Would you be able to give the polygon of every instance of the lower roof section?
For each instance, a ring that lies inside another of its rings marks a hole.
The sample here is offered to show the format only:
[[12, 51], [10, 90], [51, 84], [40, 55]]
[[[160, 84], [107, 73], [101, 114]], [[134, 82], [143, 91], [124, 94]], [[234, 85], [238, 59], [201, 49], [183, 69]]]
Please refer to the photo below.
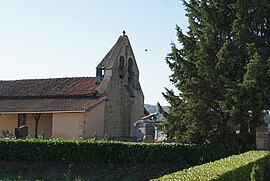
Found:
[[85, 112], [89, 111], [95, 106], [101, 102], [107, 100], [107, 95], [102, 97], [95, 98], [91, 97], [81, 97], [77, 98], [73, 97], [69, 98], [42, 98], [14, 99], [0, 99], [0, 114], [24, 113], [44, 113], [65, 112]]

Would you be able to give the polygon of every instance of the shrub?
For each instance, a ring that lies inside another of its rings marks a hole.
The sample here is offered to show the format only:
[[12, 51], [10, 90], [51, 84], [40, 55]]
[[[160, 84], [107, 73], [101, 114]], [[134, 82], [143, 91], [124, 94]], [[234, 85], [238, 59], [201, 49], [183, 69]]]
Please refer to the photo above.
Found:
[[144, 162], [157, 163], [161, 162], [166, 163], [185, 163], [191, 166], [204, 163], [229, 156], [238, 152], [238, 148], [237, 146], [222, 144], [224, 145], [217, 145], [207, 144], [201, 145], [189, 144], [191, 145], [183, 144], [157, 144], [135, 143], [130, 143], [115, 141], [78, 140], [66, 140], [54, 139], [50, 140], [40, 139], [27, 139], [23, 140], [19, 139], [0, 139], [0, 160], [19, 160], [23, 161], [27, 160], [32, 161], [57, 161], [61, 160], [72, 161], [81, 161], [107, 163], [136, 162]]
[[269, 161], [270, 156], [269, 151], [251, 151], [238, 155], [234, 155], [227, 158], [221, 159], [216, 161], [193, 167], [171, 174], [166, 175], [156, 180], [223, 180], [225, 181], [230, 180], [245, 181], [253, 179], [257, 179], [262, 180], [264, 179], [267, 171], [268, 171]]
[[252, 172], [250, 174], [251, 181], [263, 181], [264, 176], [260, 166], [256, 164], [254, 164], [252, 168]]

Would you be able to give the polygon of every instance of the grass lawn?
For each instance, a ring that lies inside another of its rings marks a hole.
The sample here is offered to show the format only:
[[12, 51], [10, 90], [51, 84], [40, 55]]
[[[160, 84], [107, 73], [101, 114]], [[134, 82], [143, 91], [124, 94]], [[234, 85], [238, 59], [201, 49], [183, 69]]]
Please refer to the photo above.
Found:
[[26, 162], [4, 161], [0, 161], [0, 180], [66, 180], [98, 180], [102, 181], [121, 180], [135, 180], [142, 181], [160, 177], [160, 176], [180, 170], [184, 168], [188, 167], [188, 165], [182, 163], [176, 164], [161, 164], [163, 163], [155, 164], [150, 164], [148, 163], [144, 164], [132, 163], [110, 164], [78, 163], [56, 162]]

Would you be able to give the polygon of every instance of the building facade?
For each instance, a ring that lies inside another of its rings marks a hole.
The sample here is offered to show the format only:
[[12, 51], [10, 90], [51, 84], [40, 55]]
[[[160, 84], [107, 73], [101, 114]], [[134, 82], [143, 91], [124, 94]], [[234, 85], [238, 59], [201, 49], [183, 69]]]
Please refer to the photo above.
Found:
[[102, 138], [105, 136], [118, 139], [133, 137], [135, 133], [133, 124], [144, 115], [144, 96], [139, 81], [139, 70], [128, 37], [123, 34], [96, 68], [96, 77], [59, 78], [49, 79], [40, 79], [0, 81], [0, 127], [3, 136], [8, 133], [15, 135], [15, 129], [25, 125], [28, 129], [28, 137], [36, 137], [41, 134], [46, 138], [62, 138], [66, 139], [83, 137], [84, 138], [98, 137]]

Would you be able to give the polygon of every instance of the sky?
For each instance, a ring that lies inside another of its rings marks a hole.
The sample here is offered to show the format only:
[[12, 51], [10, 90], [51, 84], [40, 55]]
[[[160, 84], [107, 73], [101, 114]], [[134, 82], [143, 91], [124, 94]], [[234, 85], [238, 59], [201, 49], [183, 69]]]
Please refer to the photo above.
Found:
[[115, 43], [124, 29], [129, 38], [140, 72], [140, 81], [142, 89], [144, 93], [145, 103], [155, 105], [158, 101], [162, 105], [169, 105], [160, 93], [165, 91], [164, 87], [171, 89], [175, 88], [168, 79], [171, 72], [165, 60], [166, 55], [170, 52], [170, 43], [178, 43], [175, 29], [176, 25], [180, 26], [185, 33], [188, 22], [187, 21], [184, 8], [180, 0], [85, 0], [0, 0], [0, 80], [34, 79], [39, 78], [76, 77], [91, 77], [95, 76], [96, 67]]

